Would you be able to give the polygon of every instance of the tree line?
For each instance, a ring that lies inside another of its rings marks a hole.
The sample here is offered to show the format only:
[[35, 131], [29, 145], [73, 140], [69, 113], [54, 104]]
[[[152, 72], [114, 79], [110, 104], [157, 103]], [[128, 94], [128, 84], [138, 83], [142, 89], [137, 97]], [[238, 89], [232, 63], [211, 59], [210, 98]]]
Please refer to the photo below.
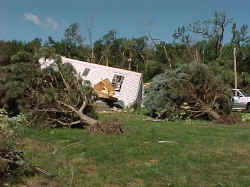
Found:
[[[167, 70], [171, 71], [182, 64], [196, 62], [207, 64], [215, 69], [222, 68], [228, 81], [232, 84], [232, 79], [231, 72], [233, 68], [233, 48], [237, 47], [237, 58], [240, 83], [240, 86], [246, 86], [248, 81], [250, 50], [248, 31], [248, 26], [244, 24], [239, 26], [235, 23], [233, 19], [220, 12], [215, 12], [214, 16], [210, 19], [202, 20], [197, 21], [188, 25], [178, 27], [172, 36], [174, 42], [170, 43], [154, 39], [151, 33], [147, 35], [136, 38], [117, 37], [117, 33], [114, 29], [109, 31], [91, 45], [85, 45], [84, 40], [80, 33], [80, 26], [77, 22], [68, 26], [64, 33], [64, 37], [58, 41], [49, 36], [45, 42], [38, 38], [28, 42], [19, 41], [15, 40], [11, 41], [0, 41], [0, 65], [2, 66], [20, 61], [31, 61], [38, 52], [45, 54], [49, 57], [50, 55], [55, 54], [67, 57], [104, 65], [126, 69], [143, 73], [145, 82], [149, 81], [157, 74], [162, 73]], [[224, 43], [226, 33], [230, 33], [230, 41]]]
[[[241, 25], [237, 25], [232, 18], [221, 12], [215, 12], [212, 18], [204, 20], [199, 20], [193, 23], [186, 25], [177, 27], [172, 36], [174, 42], [170, 43], [154, 39], [152, 33], [136, 38], [117, 37], [117, 33], [114, 29], [109, 31], [91, 45], [84, 44], [84, 39], [80, 32], [80, 25], [76, 23], [71, 24], [65, 29], [63, 38], [58, 41], [49, 36], [45, 42], [38, 38], [28, 42], [19, 41], [15, 40], [11, 41], [0, 41], [0, 71], [1, 75], [0, 82], [0, 106], [15, 114], [23, 110], [21, 108], [27, 105], [35, 111], [41, 111], [43, 106], [42, 95], [47, 95], [49, 101], [51, 95], [56, 98], [57, 108], [68, 107], [59, 102], [58, 98], [66, 98], [58, 90], [69, 90], [78, 85], [77, 80], [74, 80], [77, 84], [69, 86], [65, 82], [64, 73], [52, 70], [49, 75], [44, 71], [44, 75], [37, 71], [38, 59], [42, 57], [47, 58], [55, 58], [60, 62], [59, 56], [63, 56], [93, 63], [120, 68], [143, 73], [144, 82], [149, 82], [153, 81], [155, 88], [151, 86], [151, 96], [156, 96], [163, 87], [161, 83], [166, 80], [167, 86], [176, 92], [182, 90], [183, 94], [178, 93], [170, 97], [171, 102], [176, 103], [177, 94], [181, 102], [178, 106], [182, 107], [187, 104], [193, 106], [198, 102], [194, 99], [206, 94], [209, 87], [210, 90], [217, 90], [218, 92], [211, 95], [211, 98], [201, 99], [198, 108], [204, 104], [212, 109], [218, 107], [218, 103], [214, 102], [214, 98], [218, 98], [223, 94], [223, 98], [220, 98], [220, 109], [225, 109], [224, 105], [227, 101], [224, 97], [229, 96], [228, 88], [225, 92], [225, 87], [229, 88], [234, 86], [233, 65], [233, 50], [237, 48], [238, 84], [239, 88], [249, 89], [250, 57], [250, 38], [248, 34], [248, 26], [245, 24]], [[193, 102], [186, 101], [187, 96], [185, 92], [181, 87], [188, 85], [189, 82], [197, 86], [193, 90]], [[162, 102], [156, 103], [161, 100], [159, 98], [155, 104], [149, 104], [150, 107], [156, 106], [156, 109], [148, 108], [152, 115], [161, 116], [167, 116], [170, 114], [154, 114], [159, 109], [165, 111], [162, 107]], [[74, 101], [72, 97], [67, 105], [75, 104], [79, 102], [76, 106], [81, 108], [80, 104], [84, 101]], [[203, 110], [196, 110], [201, 116], [208, 113]], [[34, 94], [31, 99], [27, 102], [22, 99], [31, 97], [30, 92]], [[79, 90], [79, 96], [87, 95], [82, 90]], [[52, 121], [56, 119], [56, 115], [52, 112]], [[79, 116], [75, 116], [71, 119], [78, 121]], [[179, 115], [180, 111], [175, 108], [168, 111], [175, 110]], [[41, 79], [46, 79], [47, 83], [39, 81]], [[149, 99], [149, 103], [154, 101], [154, 97]], [[224, 42], [226, 33], [228, 42]], [[15, 89], [14, 85], [19, 85], [19, 89]], [[202, 88], [206, 90], [196, 93]], [[61, 119], [62, 124], [68, 122]], [[38, 97], [38, 92], [44, 92]], [[202, 64], [202, 66], [192, 65], [194, 64]], [[58, 68], [65, 69], [65, 67], [58, 66]], [[157, 75], [163, 75], [159, 77], [154, 80]], [[214, 89], [219, 85], [221, 89]], [[73, 73], [69, 74], [72, 80]], [[91, 89], [87, 86], [85, 91]], [[177, 83], [182, 83], [178, 88]], [[88, 103], [93, 103], [90, 99]], [[90, 107], [88, 111], [93, 111]], [[46, 111], [46, 115], [51, 115]], [[169, 91], [165, 92], [168, 96]], [[208, 105], [212, 102], [213, 106]], [[198, 75], [200, 82], [197, 80]], [[22, 95], [27, 92], [26, 96]], [[192, 115], [196, 116], [193, 111]], [[166, 94], [163, 90], [162, 94]], [[52, 111], [57, 109], [53, 108]]]

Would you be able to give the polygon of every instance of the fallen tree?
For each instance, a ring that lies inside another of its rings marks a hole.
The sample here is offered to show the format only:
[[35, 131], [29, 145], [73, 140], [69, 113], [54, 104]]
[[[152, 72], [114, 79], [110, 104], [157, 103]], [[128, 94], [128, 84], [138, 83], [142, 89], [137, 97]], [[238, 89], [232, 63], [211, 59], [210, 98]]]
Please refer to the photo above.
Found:
[[39, 64], [35, 63], [20, 63], [7, 66], [1, 69], [0, 86], [0, 107], [5, 108], [10, 115], [16, 115], [20, 113], [26, 113], [30, 120], [37, 121], [37, 122], [42, 121], [42, 123], [52, 127], [59, 126], [70, 127], [73, 125], [93, 125], [97, 124], [94, 105], [96, 95], [89, 82], [82, 79], [78, 76], [73, 68], [70, 64], [62, 64], [58, 62], [54, 65], [41, 70]]
[[210, 70], [208, 66], [204, 64], [194, 63], [184, 64], [175, 70], [170, 72], [166, 72], [155, 77], [150, 85], [149, 89], [146, 89], [145, 106], [148, 110], [150, 115], [157, 118], [173, 120], [178, 119], [185, 119], [189, 118], [194, 119], [200, 118], [201, 119], [212, 119], [221, 120], [223, 116], [229, 115], [231, 110], [230, 101], [230, 97], [231, 91], [230, 87], [225, 84], [221, 77]]
[[32, 116], [34, 116], [38, 119], [42, 118], [46, 123], [54, 126], [59, 124], [65, 127], [69, 127], [80, 124], [84, 125], [95, 125], [99, 122], [95, 119], [94, 102], [96, 98], [96, 94], [91, 86], [90, 82], [84, 80], [79, 77], [75, 72], [73, 68], [70, 64], [56, 64], [55, 66], [49, 67], [41, 71], [41, 77], [37, 78], [31, 90], [31, 93], [26, 94], [27, 97], [34, 100], [32, 108]]

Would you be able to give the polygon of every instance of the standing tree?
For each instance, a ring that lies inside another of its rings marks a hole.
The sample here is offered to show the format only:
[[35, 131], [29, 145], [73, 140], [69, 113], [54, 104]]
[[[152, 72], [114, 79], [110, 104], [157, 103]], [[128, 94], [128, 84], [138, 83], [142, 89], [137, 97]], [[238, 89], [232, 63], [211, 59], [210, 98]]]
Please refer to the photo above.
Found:
[[196, 42], [195, 40], [197, 37], [194, 37], [194, 34], [197, 34], [198, 38], [202, 38], [206, 39], [209, 43], [211, 43], [213, 47], [211, 48], [213, 49], [215, 53], [214, 55], [214, 59], [221, 56], [223, 47], [223, 42], [226, 29], [227, 26], [232, 23], [233, 19], [226, 16], [225, 13], [215, 12], [213, 19], [209, 19], [202, 22], [198, 21], [194, 23], [187, 26], [182, 26], [177, 29], [173, 35], [173, 38], [178, 40], [184, 43], [186, 46], [190, 55], [191, 56], [195, 57], [194, 61], [197, 56], [197, 48], [193, 47]]
[[72, 53], [74, 49], [78, 46], [78, 47], [82, 45], [83, 39], [80, 33], [80, 25], [78, 23], [74, 23], [70, 25], [69, 26], [65, 31], [64, 33], [65, 41], [65, 55], [66, 53], [68, 57], [73, 57], [74, 55]]

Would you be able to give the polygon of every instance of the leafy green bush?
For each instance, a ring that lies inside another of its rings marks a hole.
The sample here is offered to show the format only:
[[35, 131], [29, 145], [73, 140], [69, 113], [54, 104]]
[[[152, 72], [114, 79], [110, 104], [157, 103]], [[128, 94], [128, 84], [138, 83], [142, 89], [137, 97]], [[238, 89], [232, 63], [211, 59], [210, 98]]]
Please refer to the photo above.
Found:
[[22, 163], [24, 158], [23, 152], [17, 149], [18, 143], [21, 138], [23, 138], [24, 133], [28, 123], [27, 122], [26, 117], [22, 114], [19, 115], [15, 117], [9, 117], [7, 113], [4, 109], [0, 109], [0, 186], [3, 186], [5, 184], [9, 184], [17, 182], [20, 178], [19, 177], [25, 174], [27, 170], [28, 169], [23, 166], [16, 163]]
[[242, 121], [245, 122], [250, 122], [250, 114], [248, 113], [243, 113], [242, 116]]
[[24, 133], [25, 135], [25, 130], [29, 125], [29, 123], [25, 115], [24, 114], [20, 114], [16, 116], [12, 117], [9, 117], [7, 111], [3, 109], [0, 109], [0, 128], [4, 131], [9, 134], [8, 142], [16, 142], [16, 139], [23, 137]]

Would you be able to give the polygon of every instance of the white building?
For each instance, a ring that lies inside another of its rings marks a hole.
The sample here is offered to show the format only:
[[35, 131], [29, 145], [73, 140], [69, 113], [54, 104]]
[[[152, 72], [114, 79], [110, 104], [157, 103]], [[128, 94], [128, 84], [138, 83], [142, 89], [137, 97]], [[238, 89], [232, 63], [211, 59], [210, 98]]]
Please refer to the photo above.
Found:
[[[108, 78], [112, 84], [115, 88], [115, 97], [119, 100], [123, 101], [125, 106], [129, 106], [135, 103], [141, 104], [142, 100], [143, 84], [143, 78], [141, 73], [139, 73], [122, 69], [105, 66], [92, 63], [85, 62], [68, 58], [62, 57], [62, 63], [68, 63], [72, 64], [76, 71], [84, 80], [88, 80], [91, 82], [92, 86], [101, 81]], [[53, 60], [48, 60], [40, 59], [41, 68], [45, 68], [53, 63]]]

